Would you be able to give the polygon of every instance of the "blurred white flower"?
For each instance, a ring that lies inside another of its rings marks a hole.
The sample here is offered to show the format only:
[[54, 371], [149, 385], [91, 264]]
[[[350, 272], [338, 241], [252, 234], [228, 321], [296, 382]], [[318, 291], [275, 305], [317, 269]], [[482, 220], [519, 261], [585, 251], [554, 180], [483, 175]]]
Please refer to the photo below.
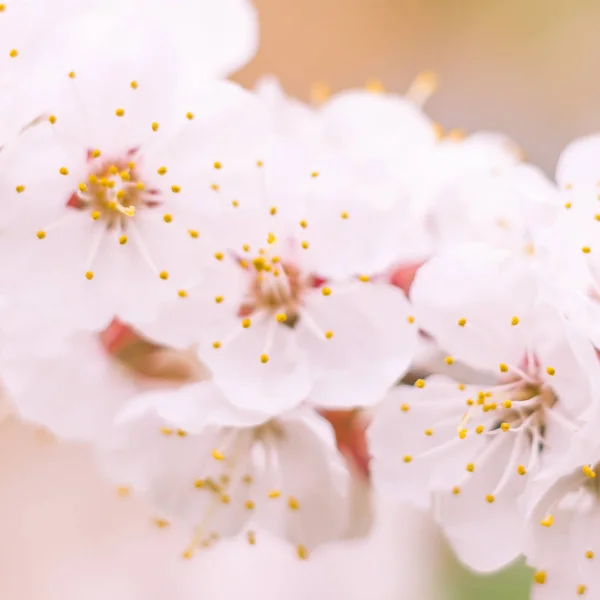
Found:
[[211, 546], [222, 537], [236, 535], [244, 530], [250, 544], [256, 543], [256, 527], [268, 530], [295, 544], [298, 558], [305, 559], [310, 551], [323, 542], [342, 538], [348, 534], [352, 505], [351, 478], [337, 449], [332, 429], [325, 420], [309, 409], [298, 409], [270, 421], [261, 414], [240, 411], [231, 407], [211, 381], [183, 386], [177, 391], [149, 392], [135, 399], [120, 415], [115, 438], [102, 449], [101, 455], [109, 474], [115, 481], [126, 483], [149, 497], [167, 518], [181, 518], [194, 529], [194, 537], [185, 556], [190, 556], [197, 549]]
[[533, 267], [510, 253], [469, 246], [431, 259], [418, 273], [411, 295], [419, 324], [448, 352], [446, 364], [462, 363], [488, 374], [489, 385], [468, 385], [439, 375], [417, 381], [414, 387], [396, 387], [385, 399], [370, 430], [373, 476], [377, 488], [428, 507], [433, 502], [437, 517], [461, 559], [476, 570], [491, 570], [503, 566], [521, 553], [523, 520], [518, 500], [540, 469], [559, 469], [567, 452], [574, 451], [578, 431], [595, 413], [599, 399], [600, 367], [591, 343], [571, 327], [545, 298]]
[[[0, 7], [0, 146], [46, 110], [59, 82], [70, 72], [76, 70], [81, 59], [117, 53], [125, 62], [140, 52], [140, 34], [149, 38], [160, 51], [159, 62], [165, 63], [187, 88], [196, 88], [209, 79], [226, 76], [249, 61], [256, 51], [258, 43], [258, 26], [256, 12], [250, 0], [223, 0], [217, 3], [206, 0], [177, 0], [169, 3], [156, 0], [62, 0], [55, 2], [40, 0], [4, 0]], [[106, 30], [120, 31], [120, 39], [114, 48], [115, 40]]]

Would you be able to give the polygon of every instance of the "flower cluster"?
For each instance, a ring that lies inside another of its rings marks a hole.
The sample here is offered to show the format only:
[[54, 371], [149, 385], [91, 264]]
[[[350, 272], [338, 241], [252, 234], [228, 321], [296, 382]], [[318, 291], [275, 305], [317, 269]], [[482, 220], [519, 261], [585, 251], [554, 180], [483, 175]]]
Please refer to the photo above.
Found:
[[265, 79], [249, 91], [224, 79], [253, 56], [257, 45], [257, 15], [248, 0], [118, 0], [4, 0], [0, 5], [0, 265], [1, 320], [0, 375], [15, 414], [63, 439], [90, 444], [106, 476], [122, 493], [141, 493], [156, 507], [159, 528], [177, 520], [190, 528], [185, 559], [227, 537], [241, 535], [254, 546], [264, 529], [288, 541], [299, 559], [307, 559], [320, 544], [366, 534], [372, 508], [363, 491], [366, 477], [375, 493], [411, 502], [431, 512], [463, 562], [478, 572], [499, 569], [523, 553], [535, 569], [535, 598], [600, 597], [600, 483], [600, 361], [600, 164], [600, 135], [576, 141], [562, 153], [554, 183], [526, 160], [516, 144], [498, 133], [446, 131], [425, 114], [424, 105], [437, 86], [433, 73], [422, 73], [404, 95], [387, 93], [378, 82], [332, 96], [320, 85], [310, 105], [287, 97], [275, 80]]

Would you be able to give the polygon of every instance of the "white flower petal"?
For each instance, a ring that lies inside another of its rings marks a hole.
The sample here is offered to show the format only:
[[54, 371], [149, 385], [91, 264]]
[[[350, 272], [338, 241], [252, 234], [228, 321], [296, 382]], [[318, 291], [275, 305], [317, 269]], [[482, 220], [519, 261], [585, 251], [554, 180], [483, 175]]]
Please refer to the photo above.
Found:
[[[477, 245], [466, 245], [433, 258], [418, 271], [411, 290], [411, 296], [420, 326], [434, 337], [450, 355], [466, 362], [469, 366], [497, 373], [500, 363], [516, 366], [521, 363], [532, 324], [532, 312], [535, 295], [538, 289], [535, 277], [527, 264], [509, 254]], [[512, 325], [514, 316], [518, 321], [518, 326]]]
[[[314, 383], [310, 399], [318, 405], [332, 407], [347, 407], [373, 404], [379, 400], [391, 385], [404, 374], [415, 354], [417, 345], [417, 329], [409, 320], [411, 309], [403, 293], [390, 285], [357, 282], [349, 285], [329, 285], [331, 295], [324, 296], [321, 289], [312, 291], [306, 296], [305, 309], [306, 317], [301, 317], [297, 327], [298, 342], [306, 353]], [[312, 321], [323, 333], [316, 331]], [[328, 339], [327, 332], [332, 332], [332, 336]]]
[[265, 473], [266, 480], [281, 491], [281, 497], [264, 499], [258, 505], [257, 523], [293, 543], [301, 545], [308, 551], [323, 543], [343, 537], [347, 529], [350, 506], [350, 479], [336, 446], [333, 431], [329, 427], [326, 439], [323, 435], [324, 420], [311, 411], [305, 410], [285, 416], [280, 420], [281, 436], [270, 443], [269, 447], [276, 455], [276, 461]]
[[[297, 344], [295, 332], [277, 322], [274, 318], [258, 314], [249, 328], [243, 330], [240, 319], [231, 322], [235, 324], [235, 329], [229, 333], [234, 335], [238, 333], [232, 341], [222, 340], [223, 346], [217, 349], [210, 346], [201, 352], [201, 358], [211, 370], [215, 383], [231, 403], [241, 408], [260, 411], [274, 415], [294, 407], [307, 399], [310, 391], [310, 380], [304, 354]], [[263, 362], [265, 356], [268, 360]]]

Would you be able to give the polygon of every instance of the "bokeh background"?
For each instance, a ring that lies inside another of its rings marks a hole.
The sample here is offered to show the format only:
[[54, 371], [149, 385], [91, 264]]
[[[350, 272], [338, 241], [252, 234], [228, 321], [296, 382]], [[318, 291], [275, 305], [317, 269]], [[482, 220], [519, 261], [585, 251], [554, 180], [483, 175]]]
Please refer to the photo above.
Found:
[[[251, 87], [261, 75], [272, 74], [279, 78], [288, 93], [307, 101], [314, 83], [325, 83], [334, 91], [363, 86], [368, 79], [379, 79], [389, 91], [404, 93], [421, 70], [434, 70], [440, 79], [440, 89], [427, 104], [427, 112], [445, 127], [469, 130], [502, 130], [520, 144], [528, 158], [552, 175], [561, 149], [575, 137], [600, 130], [600, 80], [595, 69], [600, 52], [600, 0], [255, 0], [261, 19], [261, 47], [254, 61], [236, 76], [238, 82]], [[438, 591], [435, 595], [442, 600], [523, 600], [529, 597], [531, 574], [523, 565], [516, 565], [499, 574], [485, 577], [473, 576], [456, 564], [440, 537], [431, 536], [431, 557], [436, 556]]]
[[312, 82], [326, 82], [334, 90], [363, 85], [368, 78], [378, 78], [392, 91], [404, 92], [418, 72], [431, 68], [440, 76], [441, 88], [427, 106], [429, 113], [445, 127], [470, 130], [499, 129], [514, 137], [524, 149], [529, 159], [552, 174], [560, 149], [574, 137], [600, 129], [600, 81], [596, 69], [600, 48], [600, 2], [596, 0], [254, 0], [260, 12], [262, 31], [260, 50], [255, 60], [238, 75], [238, 81], [251, 86], [261, 74], [272, 73], [280, 79], [289, 93], [307, 100]]

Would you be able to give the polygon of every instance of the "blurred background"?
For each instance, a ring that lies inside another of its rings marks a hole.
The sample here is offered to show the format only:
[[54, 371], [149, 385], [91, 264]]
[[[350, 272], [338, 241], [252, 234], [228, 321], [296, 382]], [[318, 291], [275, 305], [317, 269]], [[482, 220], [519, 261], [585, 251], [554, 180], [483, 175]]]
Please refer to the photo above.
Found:
[[[251, 87], [262, 74], [275, 74], [289, 94], [308, 101], [313, 83], [325, 83], [334, 91], [363, 86], [368, 79], [379, 79], [389, 91], [404, 93], [421, 70], [436, 71], [441, 88], [427, 104], [426, 111], [446, 128], [500, 130], [519, 142], [528, 158], [552, 175], [561, 149], [575, 137], [600, 130], [600, 78], [596, 76], [595, 59], [600, 53], [600, 37], [597, 33], [600, 20], [599, 0], [402, 0], [254, 0], [260, 11], [262, 43], [256, 59], [236, 76], [237, 81]], [[432, 557], [437, 556], [437, 598], [444, 600], [524, 600], [529, 597], [531, 573], [520, 563], [497, 575], [481, 577], [469, 574], [457, 564], [441, 539], [429, 531]]]
[[595, 59], [600, 53], [600, 37], [597, 33], [600, 20], [600, 1], [591, 0], [254, 0], [260, 11], [262, 32], [261, 48], [255, 60], [237, 76], [239, 82], [251, 86], [261, 74], [273, 73], [281, 80], [287, 92], [308, 100], [311, 85], [316, 82], [328, 83], [333, 90], [361, 86], [370, 78], [380, 79], [388, 90], [404, 92], [420, 70], [433, 69], [440, 78], [441, 88], [427, 106], [430, 115], [447, 128], [501, 130], [519, 142], [530, 159], [552, 174], [560, 151], [573, 137], [600, 130], [600, 78], [596, 77]]

